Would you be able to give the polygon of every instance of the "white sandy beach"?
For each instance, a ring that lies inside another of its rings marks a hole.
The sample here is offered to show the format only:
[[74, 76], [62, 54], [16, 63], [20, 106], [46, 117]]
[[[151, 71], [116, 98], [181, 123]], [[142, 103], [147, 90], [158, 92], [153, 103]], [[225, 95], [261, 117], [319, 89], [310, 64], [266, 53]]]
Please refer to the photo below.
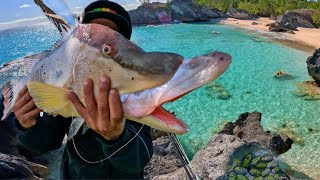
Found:
[[[273, 32], [278, 35], [274, 37], [279, 37], [283, 39], [294, 41], [304, 45], [310, 46], [314, 48], [320, 48], [320, 29], [302, 28], [298, 28], [299, 31], [295, 31], [294, 30], [295, 34], [283, 33]], [[267, 26], [267, 24], [275, 22], [275, 20], [271, 20], [268, 18], [260, 18], [256, 20], [241, 20], [232, 18], [228, 18], [219, 22], [221, 24], [226, 24], [230, 25], [244, 29], [256, 31], [272, 33], [270, 32], [269, 31], [269, 26]], [[256, 25], [252, 25], [252, 21], [253, 22], [259, 23]], [[281, 35], [280, 37], [279, 35], [280, 33]]]

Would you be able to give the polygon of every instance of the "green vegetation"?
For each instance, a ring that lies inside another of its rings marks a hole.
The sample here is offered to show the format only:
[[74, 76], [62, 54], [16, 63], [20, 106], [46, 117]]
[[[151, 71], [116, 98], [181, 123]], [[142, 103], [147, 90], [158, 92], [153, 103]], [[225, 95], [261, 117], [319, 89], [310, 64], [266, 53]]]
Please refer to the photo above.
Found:
[[236, 8], [249, 11], [251, 13], [259, 16], [263, 16], [268, 17], [272, 15], [275, 16], [285, 13], [286, 10], [305, 9], [313, 9], [317, 11], [313, 16], [314, 23], [320, 26], [320, 1], [296, 0], [197, 0], [198, 3], [205, 6], [209, 8], [216, 8], [225, 12], [232, 8]]

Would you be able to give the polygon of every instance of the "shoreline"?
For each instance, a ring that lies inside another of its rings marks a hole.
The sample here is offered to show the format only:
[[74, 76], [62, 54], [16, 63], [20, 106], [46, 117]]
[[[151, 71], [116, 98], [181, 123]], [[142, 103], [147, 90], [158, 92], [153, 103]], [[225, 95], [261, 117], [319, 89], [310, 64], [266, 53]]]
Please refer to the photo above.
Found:
[[[278, 32], [270, 32], [269, 30], [269, 26], [266, 26], [267, 24], [276, 22], [274, 21], [276, 20], [271, 20], [268, 18], [263, 18], [261, 17], [255, 20], [243, 20], [231, 18], [223, 19], [219, 21], [217, 21], [218, 24], [229, 25], [242, 29], [256, 32], [266, 36], [269, 37], [273, 38], [275, 41], [290, 47], [301, 50], [309, 52], [314, 52], [314, 50], [320, 48], [320, 29], [302, 28], [298, 28], [299, 31], [295, 31], [294, 30], [295, 34], [284, 33]], [[253, 22], [257, 23], [256, 25], [252, 25]]]

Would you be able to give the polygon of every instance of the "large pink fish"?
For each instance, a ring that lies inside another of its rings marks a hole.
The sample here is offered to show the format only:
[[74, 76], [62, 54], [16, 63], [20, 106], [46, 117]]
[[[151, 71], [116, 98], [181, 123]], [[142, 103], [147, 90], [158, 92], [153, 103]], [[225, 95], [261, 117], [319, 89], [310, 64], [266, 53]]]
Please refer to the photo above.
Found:
[[[68, 100], [67, 95], [68, 91], [72, 90], [77, 94], [80, 100], [84, 103], [83, 85], [84, 80], [88, 78], [92, 79], [95, 85], [94, 89], [95, 95], [97, 98], [99, 79], [101, 74], [105, 74], [110, 77], [112, 84], [112, 88], [118, 89], [126, 118], [139, 122], [164, 131], [182, 134], [188, 131], [187, 125], [163, 108], [162, 105], [167, 102], [176, 100], [191, 91], [208, 83], [217, 78], [226, 71], [231, 62], [231, 56], [221, 52], [213, 52], [202, 56], [191, 58], [184, 58], [178, 54], [159, 52], [146, 52], [117, 32], [105, 26], [97, 24], [81, 24], [76, 26], [70, 34], [53, 50], [35, 57], [40, 59], [33, 59], [24, 62], [28, 68], [28, 74], [22, 78], [10, 80], [4, 88], [5, 104], [4, 119], [10, 112], [13, 104], [16, 100], [18, 94], [23, 87], [27, 85], [29, 91], [36, 105], [45, 112], [54, 115], [61, 115], [65, 117], [80, 117], [72, 103]], [[4, 67], [8, 72], [10, 69], [10, 63]]]

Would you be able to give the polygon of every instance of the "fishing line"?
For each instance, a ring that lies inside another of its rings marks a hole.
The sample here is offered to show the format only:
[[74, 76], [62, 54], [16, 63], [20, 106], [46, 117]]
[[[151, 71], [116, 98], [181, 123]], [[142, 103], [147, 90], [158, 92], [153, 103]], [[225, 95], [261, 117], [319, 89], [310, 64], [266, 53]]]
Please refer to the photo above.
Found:
[[168, 133], [169, 137], [173, 140], [174, 147], [175, 145], [176, 152], [178, 152], [180, 159], [184, 164], [184, 168], [190, 180], [198, 180], [201, 179], [197, 176], [195, 174], [192, 169], [192, 167], [191, 163], [187, 157], [187, 156], [179, 140], [176, 135], [177, 134], [172, 133]]
[[84, 161], [91, 164], [95, 164], [108, 160], [110, 158], [126, 146], [134, 139], [138, 136], [139, 136], [139, 134], [143, 128], [144, 126], [143, 124], [140, 129], [135, 135], [134, 137], [133, 137], [125, 144], [117, 150], [107, 157], [103, 159], [96, 161], [91, 161], [87, 160], [81, 156], [76, 147], [74, 138], [72, 138], [73, 145], [76, 152], [79, 157]]

